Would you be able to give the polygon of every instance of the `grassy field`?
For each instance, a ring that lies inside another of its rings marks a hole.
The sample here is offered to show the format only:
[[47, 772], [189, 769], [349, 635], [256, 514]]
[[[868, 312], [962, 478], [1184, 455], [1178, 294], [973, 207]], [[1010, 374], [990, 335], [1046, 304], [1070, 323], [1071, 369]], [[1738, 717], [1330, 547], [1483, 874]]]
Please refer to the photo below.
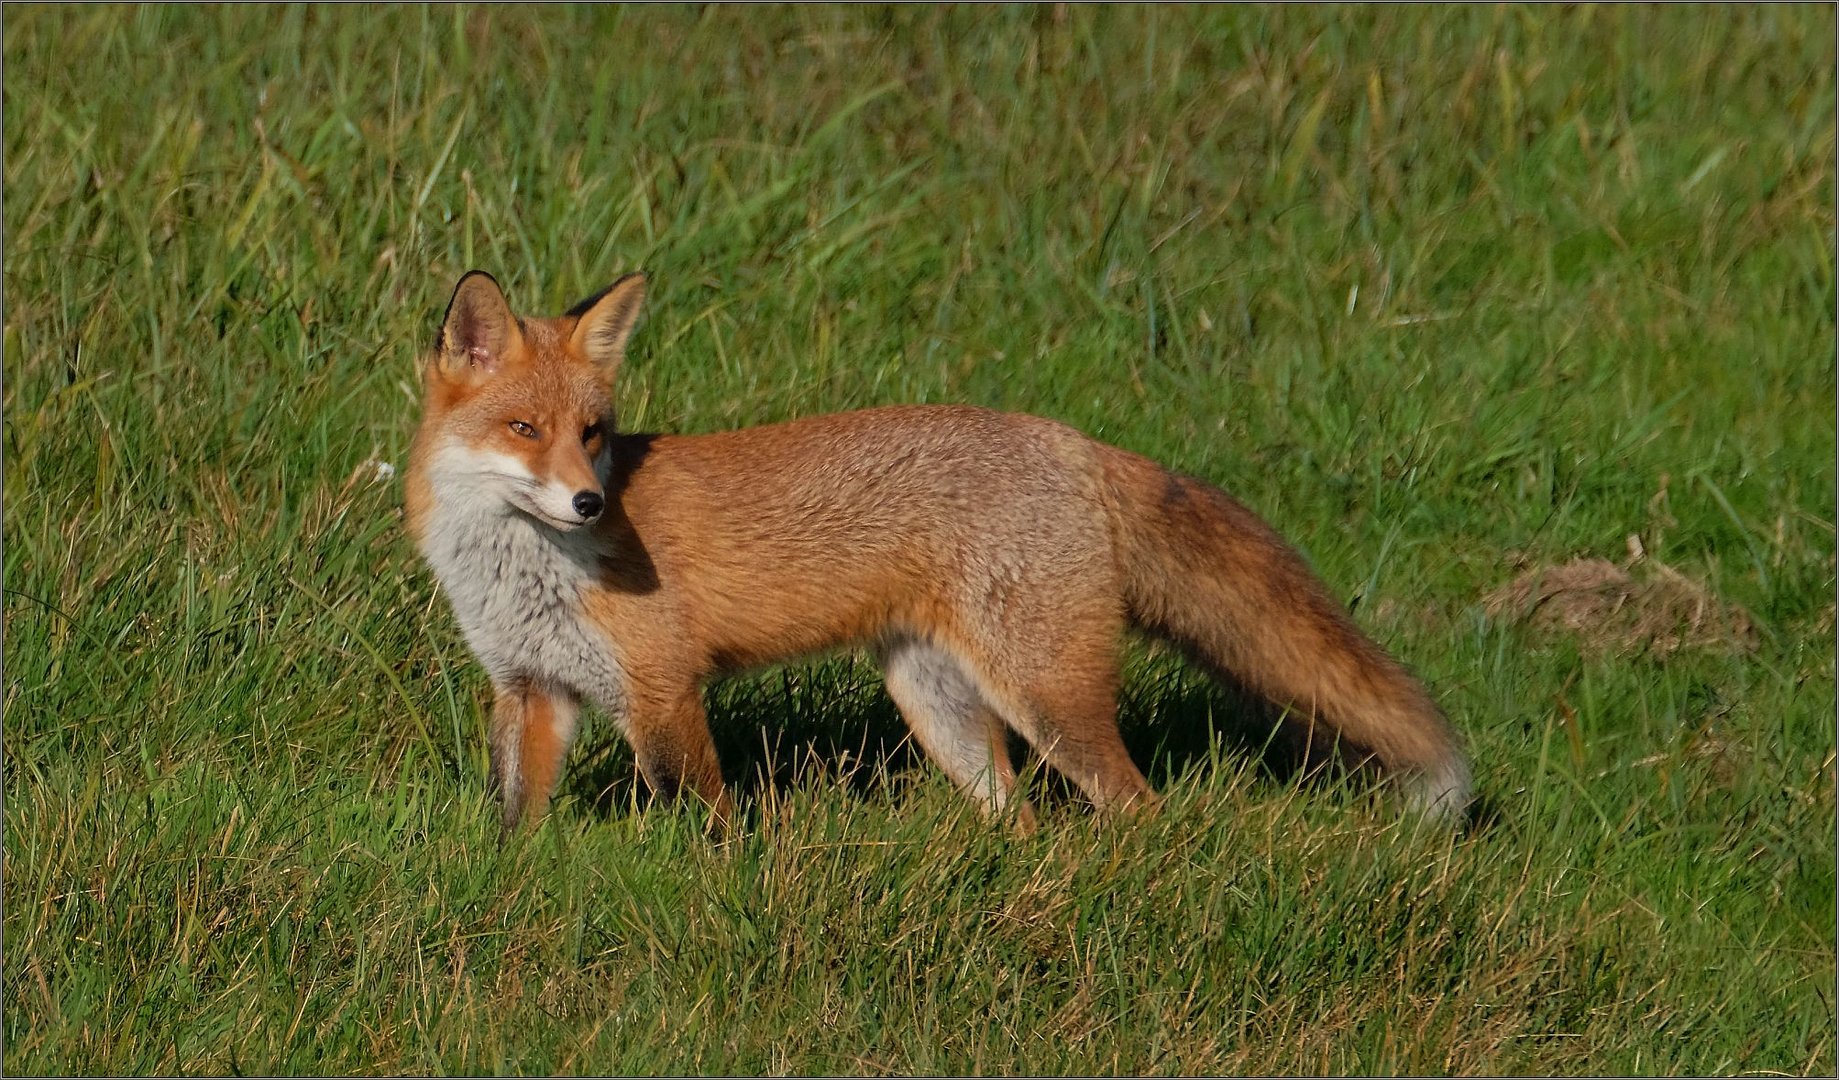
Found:
[[[4, 1063], [6, 1072], [1816, 1073], [1835, 1070], [1835, 11], [1829, 6], [1722, 9], [658, 9], [6, 8], [4, 25]], [[966, 401], [1047, 415], [1230, 488], [1297, 542], [1365, 627], [1424, 676], [1469, 741], [1492, 816], [1460, 837], [1413, 830], [1357, 789], [1284, 781], [1241, 748], [1256, 726], [1168, 655], [1133, 645], [1123, 722], [1168, 811], [1128, 829], [1103, 822], [1042, 777], [1043, 829], [1025, 839], [982, 822], [906, 744], [873, 669], [848, 655], [712, 686], [708, 702], [748, 827], [717, 846], [690, 812], [650, 807], [610, 723], [591, 717], [549, 823], [501, 848], [485, 784], [485, 679], [401, 529], [399, 470], [417, 414], [416, 364], [459, 273], [489, 268], [522, 310], [551, 314], [632, 267], [652, 273], [652, 299], [617, 394], [624, 428], [700, 432], [878, 403]]]

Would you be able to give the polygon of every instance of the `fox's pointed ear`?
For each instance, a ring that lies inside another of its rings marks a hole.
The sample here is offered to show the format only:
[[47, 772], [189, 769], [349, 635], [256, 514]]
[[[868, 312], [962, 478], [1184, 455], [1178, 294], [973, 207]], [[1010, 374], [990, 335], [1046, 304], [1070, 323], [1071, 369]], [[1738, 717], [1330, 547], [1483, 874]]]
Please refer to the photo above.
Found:
[[626, 346], [638, 317], [645, 294], [646, 280], [642, 273], [630, 273], [620, 278], [603, 291], [577, 304], [569, 313], [579, 318], [571, 337], [571, 345], [600, 370], [610, 382], [623, 360]]
[[441, 373], [451, 378], [463, 378], [496, 373], [521, 344], [521, 334], [518, 323], [494, 278], [483, 271], [474, 270], [463, 276], [456, 286], [436, 341], [436, 365]]

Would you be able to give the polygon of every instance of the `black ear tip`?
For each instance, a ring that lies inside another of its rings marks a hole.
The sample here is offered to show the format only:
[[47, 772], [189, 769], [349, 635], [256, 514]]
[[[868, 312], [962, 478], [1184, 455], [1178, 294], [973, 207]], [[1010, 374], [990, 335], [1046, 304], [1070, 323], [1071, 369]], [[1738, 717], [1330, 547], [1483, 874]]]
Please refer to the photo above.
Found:
[[646, 274], [640, 270], [621, 275], [606, 287], [587, 297], [568, 309], [566, 313], [567, 317], [580, 318], [590, 311], [604, 298], [623, 287], [637, 287], [642, 297], [647, 281]]
[[496, 279], [489, 273], [480, 269], [471, 269], [456, 282], [455, 291], [456, 295], [470, 285], [488, 285], [495, 290], [502, 291]]
[[648, 290], [648, 276], [642, 271], [633, 271], [620, 276], [605, 291], [605, 295], [618, 291], [632, 299], [628, 302], [642, 302]]

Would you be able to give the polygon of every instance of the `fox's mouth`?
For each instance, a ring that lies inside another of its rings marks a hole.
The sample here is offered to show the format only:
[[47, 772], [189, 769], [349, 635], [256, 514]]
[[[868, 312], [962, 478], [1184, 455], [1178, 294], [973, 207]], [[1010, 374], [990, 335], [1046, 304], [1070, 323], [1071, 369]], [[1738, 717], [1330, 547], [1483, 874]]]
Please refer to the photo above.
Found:
[[[521, 514], [559, 533], [572, 533], [599, 519], [604, 506], [598, 492], [538, 481], [523, 463], [507, 455], [488, 452], [474, 452], [456, 443], [449, 443], [436, 454], [435, 466], [443, 481], [459, 489], [487, 496], [506, 514]], [[570, 502], [585, 494], [594, 494], [596, 514], [583, 516]]]
[[566, 519], [556, 517], [533, 507], [524, 507], [525, 511], [538, 521], [560, 532], [571, 532], [590, 524], [592, 519], [584, 519], [580, 518]]
[[510, 497], [506, 500], [509, 505], [541, 524], [562, 533], [568, 533], [577, 530], [590, 523], [593, 519], [587, 519], [572, 515], [565, 517], [556, 515], [545, 510], [538, 499], [532, 497], [526, 492], [519, 491], [510, 493]]

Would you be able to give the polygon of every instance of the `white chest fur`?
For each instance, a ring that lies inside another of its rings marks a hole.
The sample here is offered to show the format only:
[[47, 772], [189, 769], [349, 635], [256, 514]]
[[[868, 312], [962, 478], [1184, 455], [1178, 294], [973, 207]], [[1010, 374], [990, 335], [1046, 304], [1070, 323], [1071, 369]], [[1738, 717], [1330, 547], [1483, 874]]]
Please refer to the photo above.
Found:
[[582, 592], [591, 579], [595, 559], [585, 532], [561, 533], [499, 504], [474, 509], [437, 502], [422, 539], [423, 552], [448, 596], [469, 645], [496, 683], [529, 679], [570, 690], [622, 718], [625, 704], [624, 682], [614, 642], [582, 615]]

